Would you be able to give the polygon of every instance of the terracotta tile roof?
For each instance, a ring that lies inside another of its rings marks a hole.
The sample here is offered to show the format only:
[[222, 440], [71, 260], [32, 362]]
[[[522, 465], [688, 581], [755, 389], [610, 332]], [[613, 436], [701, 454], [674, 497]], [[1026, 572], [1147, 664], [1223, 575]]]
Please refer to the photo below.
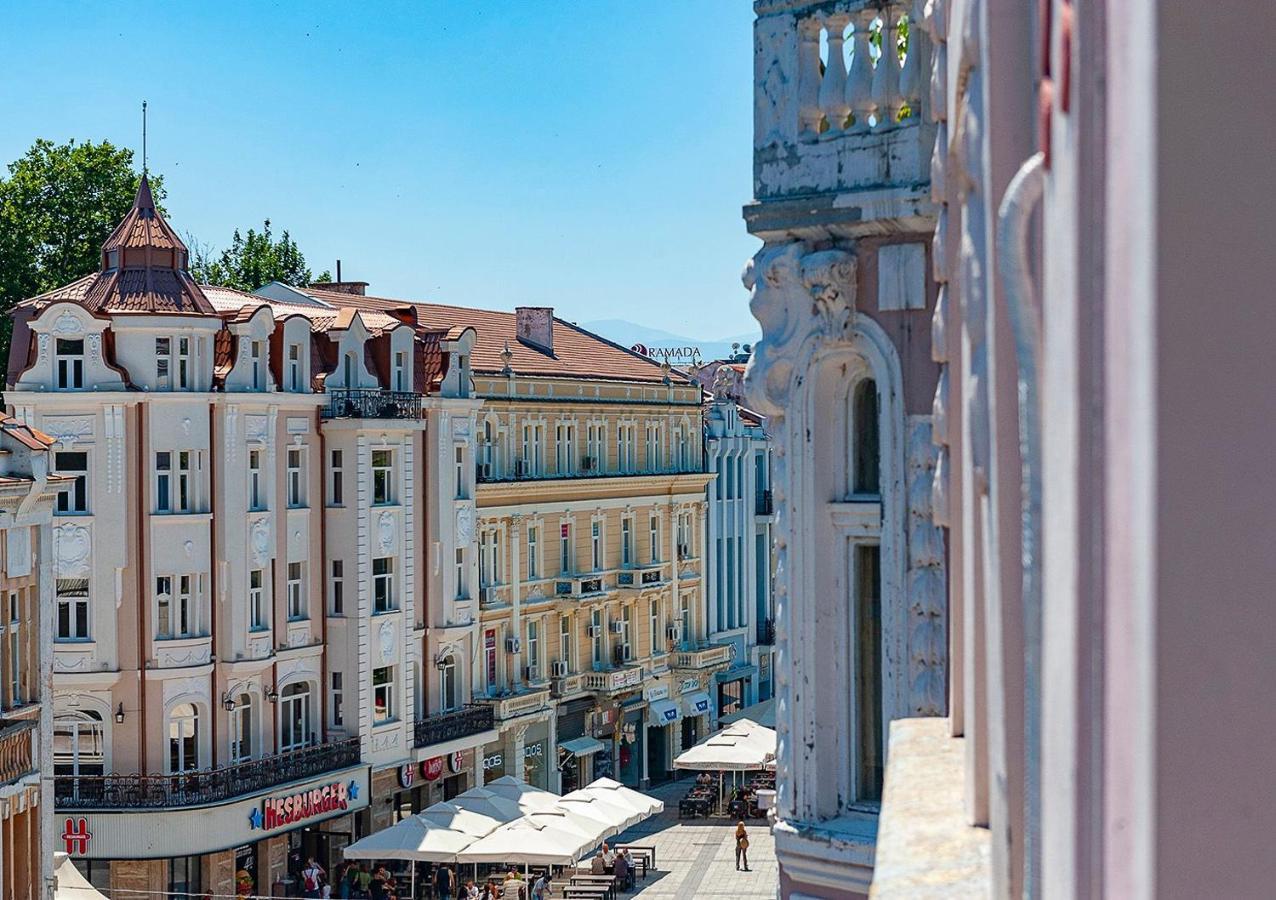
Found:
[[0, 430], [14, 438], [29, 448], [38, 451], [46, 450], [56, 442], [54, 438], [43, 432], [19, 421], [12, 416], [4, 413], [0, 413]]
[[40, 308], [58, 302], [68, 301], [78, 303], [82, 303], [86, 295], [97, 279], [97, 274], [89, 274], [73, 282], [38, 295], [23, 302]]
[[103, 250], [150, 248], [160, 250], [187, 249], [176, 233], [156, 210], [147, 177], [143, 174], [133, 207], [112, 233], [103, 246]]
[[[410, 306], [416, 309], [421, 325], [445, 328], [459, 325], [476, 328], [477, 337], [471, 360], [473, 371], [489, 374], [499, 373], [505, 368], [501, 354], [507, 342], [512, 354], [510, 365], [516, 374], [635, 381], [660, 382], [665, 376], [659, 364], [561, 319], [554, 318], [554, 352], [553, 356], [517, 341], [516, 313], [366, 296], [316, 289], [305, 289], [308, 294], [335, 306], [373, 310]], [[671, 371], [670, 376], [676, 383], [687, 384], [686, 377]]]

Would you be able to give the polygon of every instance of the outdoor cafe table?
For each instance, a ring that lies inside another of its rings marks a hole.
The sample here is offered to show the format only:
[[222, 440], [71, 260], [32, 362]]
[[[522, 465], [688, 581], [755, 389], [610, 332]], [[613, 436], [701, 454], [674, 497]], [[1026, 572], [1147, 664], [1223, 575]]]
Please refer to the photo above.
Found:
[[631, 844], [619, 844], [615, 845], [615, 850], [625, 849], [629, 851], [631, 855], [642, 858], [647, 865], [654, 870], [656, 863], [656, 849], [654, 845], [641, 845], [629, 843]]
[[601, 885], [578, 883], [569, 883], [561, 887], [562, 895], [566, 898], [583, 898], [583, 900], [604, 900], [611, 895], [612, 887]]
[[615, 897], [617, 888], [616, 883], [616, 877], [612, 875], [595, 875], [591, 873], [589, 874], [578, 874], [570, 876], [570, 884], [575, 885], [604, 887], [608, 889], [609, 896]]

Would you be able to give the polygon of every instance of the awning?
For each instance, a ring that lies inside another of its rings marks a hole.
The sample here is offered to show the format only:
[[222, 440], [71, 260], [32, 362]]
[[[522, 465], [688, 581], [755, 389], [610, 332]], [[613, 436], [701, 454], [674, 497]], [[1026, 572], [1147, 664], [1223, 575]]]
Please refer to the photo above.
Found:
[[712, 703], [708, 694], [704, 692], [693, 692], [683, 697], [685, 714], [689, 716], [696, 716], [709, 713], [711, 711]]
[[680, 720], [681, 716], [681, 710], [677, 702], [667, 699], [650, 701], [649, 718], [651, 723], [661, 726], [672, 724]]
[[589, 756], [606, 749], [602, 742], [592, 737], [584, 736], [559, 743], [559, 748], [577, 757]]

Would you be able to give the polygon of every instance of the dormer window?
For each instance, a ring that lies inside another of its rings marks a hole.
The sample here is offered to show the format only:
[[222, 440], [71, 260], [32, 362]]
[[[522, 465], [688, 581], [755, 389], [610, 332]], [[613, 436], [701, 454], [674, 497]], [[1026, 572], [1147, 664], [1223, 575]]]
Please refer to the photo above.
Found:
[[406, 359], [406, 352], [399, 351], [394, 354], [393, 379], [393, 391], [402, 392], [407, 390], [406, 383], [407, 372]]
[[290, 344], [288, 348], [288, 376], [289, 390], [293, 392], [301, 392], [301, 344]]
[[119, 249], [114, 249], [107, 252], [107, 270], [119, 269]]
[[346, 354], [344, 358], [344, 365], [343, 374], [345, 387], [352, 388], [356, 386], [355, 381], [355, 353], [352, 351]]
[[263, 361], [264, 353], [263, 342], [259, 341], [251, 341], [250, 352], [252, 368], [252, 388], [255, 390], [262, 390], [264, 385], [262, 376], [263, 370]]
[[57, 370], [57, 385], [59, 389], [69, 390], [82, 389], [84, 385], [83, 377], [84, 369], [84, 342], [83, 338], [71, 339], [58, 338], [56, 342]]

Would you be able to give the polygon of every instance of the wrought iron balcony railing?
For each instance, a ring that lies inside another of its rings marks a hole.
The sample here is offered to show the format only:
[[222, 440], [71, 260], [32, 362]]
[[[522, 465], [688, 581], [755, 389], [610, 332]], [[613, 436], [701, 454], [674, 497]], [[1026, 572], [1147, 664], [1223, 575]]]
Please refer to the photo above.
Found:
[[358, 738], [321, 744], [221, 768], [170, 775], [127, 774], [55, 776], [55, 807], [59, 810], [86, 809], [108, 809], [125, 810], [199, 806], [216, 803], [356, 765], [360, 762], [360, 743]]
[[490, 705], [480, 704], [471, 704], [458, 710], [436, 713], [414, 723], [414, 746], [420, 748], [477, 734], [495, 728], [494, 710]]
[[34, 735], [38, 724], [37, 720], [22, 720], [0, 719], [0, 784], [10, 783], [35, 771], [33, 748]]
[[335, 388], [328, 391], [328, 404], [323, 413], [325, 418], [420, 419], [422, 411], [422, 394], [413, 392], [393, 391], [378, 389], [343, 389]]

